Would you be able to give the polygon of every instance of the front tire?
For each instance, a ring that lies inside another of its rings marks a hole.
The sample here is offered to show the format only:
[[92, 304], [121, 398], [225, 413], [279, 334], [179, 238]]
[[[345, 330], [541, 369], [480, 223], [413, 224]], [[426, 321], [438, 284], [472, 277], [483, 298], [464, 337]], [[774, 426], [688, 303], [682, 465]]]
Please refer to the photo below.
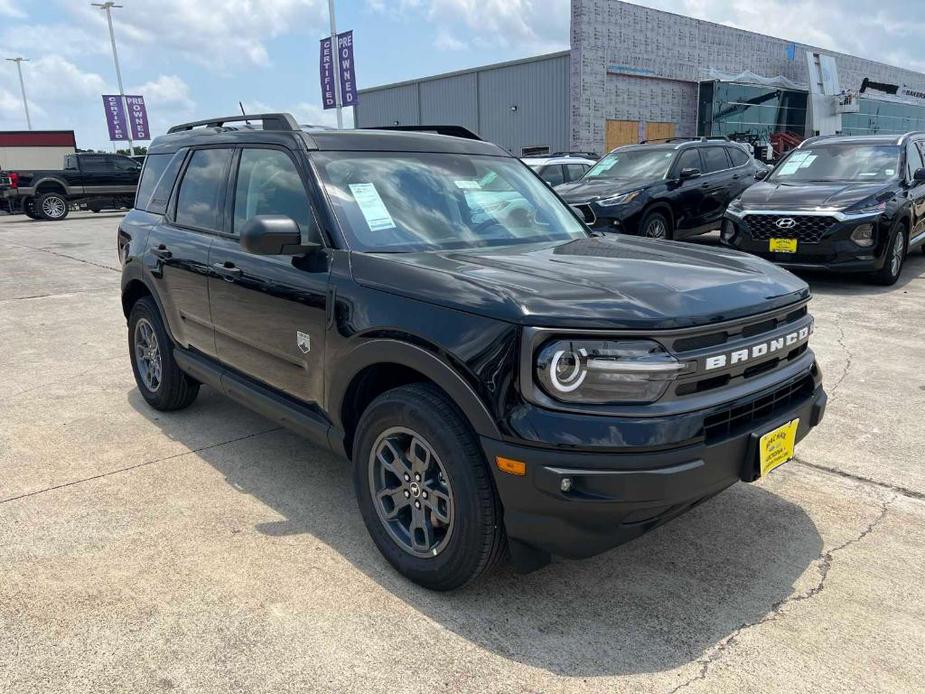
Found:
[[645, 214], [639, 227], [640, 233], [643, 237], [664, 240], [671, 240], [674, 236], [674, 231], [671, 222], [663, 212], [657, 210], [653, 210]]
[[887, 256], [881, 269], [872, 274], [872, 278], [874, 282], [883, 286], [893, 286], [900, 277], [908, 246], [905, 227], [899, 226], [890, 238], [887, 251]]
[[398, 572], [418, 584], [433, 590], [452, 590], [472, 581], [497, 562], [506, 548], [501, 508], [487, 464], [476, 437], [454, 404], [434, 385], [421, 383], [396, 388], [376, 398], [363, 414], [357, 430], [353, 452], [355, 486], [359, 507], [367, 528], [378, 549]]
[[69, 204], [66, 198], [63, 194], [56, 192], [51, 192], [40, 195], [36, 202], [36, 210], [43, 218], [52, 221], [59, 221], [64, 219], [68, 216], [69, 210]]
[[152, 298], [144, 297], [137, 301], [130, 312], [128, 338], [132, 368], [139, 391], [149, 405], [158, 410], [166, 411], [182, 409], [189, 406], [197, 397], [200, 385], [180, 370], [173, 356], [172, 342], [168, 336], [156, 304]]

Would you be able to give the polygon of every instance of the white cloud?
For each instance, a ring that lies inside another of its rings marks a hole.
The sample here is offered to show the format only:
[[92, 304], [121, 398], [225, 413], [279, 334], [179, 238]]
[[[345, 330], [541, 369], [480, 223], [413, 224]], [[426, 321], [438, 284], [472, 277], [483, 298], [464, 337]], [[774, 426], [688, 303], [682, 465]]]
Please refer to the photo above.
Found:
[[434, 47], [439, 50], [454, 51], [464, 50], [468, 48], [467, 44], [454, 36], [449, 30], [441, 28], [437, 33], [433, 43]]
[[170, 105], [175, 112], [176, 109], [191, 110], [196, 106], [190, 95], [190, 87], [183, 79], [176, 75], [160, 75], [155, 79], [138, 86], [129, 88], [128, 93], [133, 94], [143, 95], [149, 111], [159, 105]]
[[20, 18], [26, 16], [22, 10], [17, 7], [18, 3], [14, 0], [0, 0], [0, 15], [9, 17]]
[[[298, 33], [317, 35], [327, 22], [327, 3], [321, 0], [197, 0], [159, 0], [155, 2], [135, 2], [112, 12], [120, 52], [141, 53], [154, 50], [180, 55], [206, 68], [221, 70], [240, 65], [264, 66], [270, 63], [266, 42], [283, 34]], [[92, 26], [95, 32], [105, 32], [105, 16], [98, 9], [87, 6], [72, 8], [76, 18]]]

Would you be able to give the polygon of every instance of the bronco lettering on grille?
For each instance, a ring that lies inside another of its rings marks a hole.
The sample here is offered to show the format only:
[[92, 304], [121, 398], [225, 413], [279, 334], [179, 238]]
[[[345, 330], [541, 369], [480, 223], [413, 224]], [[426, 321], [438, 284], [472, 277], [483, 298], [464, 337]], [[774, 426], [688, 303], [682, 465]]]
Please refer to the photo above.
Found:
[[703, 359], [703, 371], [709, 371], [743, 363], [782, 351], [789, 351], [807, 341], [812, 331], [812, 323], [800, 329], [741, 349], [707, 357]]

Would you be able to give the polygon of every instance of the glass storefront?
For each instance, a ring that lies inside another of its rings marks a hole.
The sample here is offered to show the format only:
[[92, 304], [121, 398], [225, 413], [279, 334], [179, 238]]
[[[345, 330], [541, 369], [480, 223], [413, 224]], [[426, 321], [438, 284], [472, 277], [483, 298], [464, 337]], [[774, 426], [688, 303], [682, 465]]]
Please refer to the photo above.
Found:
[[698, 117], [698, 134], [702, 136], [724, 136], [741, 139], [755, 138], [766, 142], [772, 133], [789, 132], [802, 138], [806, 128], [807, 92], [765, 86], [713, 81], [700, 83], [700, 99]]
[[919, 105], [877, 100], [862, 97], [859, 101], [860, 113], [847, 113], [842, 115], [842, 135], [900, 134], [912, 131], [925, 131], [925, 105]]

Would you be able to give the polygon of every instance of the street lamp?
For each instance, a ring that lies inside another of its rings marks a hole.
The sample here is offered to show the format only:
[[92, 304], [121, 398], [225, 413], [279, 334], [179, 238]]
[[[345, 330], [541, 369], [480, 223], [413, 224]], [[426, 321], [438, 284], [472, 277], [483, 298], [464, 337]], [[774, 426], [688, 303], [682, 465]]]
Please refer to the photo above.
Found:
[[[109, 30], [114, 62], [120, 96], [126, 120], [129, 120], [129, 110], [125, 97], [114, 33], [111, 12], [113, 8], [121, 8], [124, 6], [110, 1], [99, 3], [91, 3], [91, 5], [99, 8], [105, 11]], [[134, 149], [131, 137], [131, 129], [130, 124], [126, 121], [126, 134], [128, 139], [129, 151], [130, 155], [134, 155]]]
[[32, 130], [32, 126], [24, 83], [21, 65], [22, 62], [28, 62], [29, 59], [21, 57], [16, 57], [14, 58], [6, 58], [7, 61], [16, 63], [21, 88], [21, 92], [28, 130]]

